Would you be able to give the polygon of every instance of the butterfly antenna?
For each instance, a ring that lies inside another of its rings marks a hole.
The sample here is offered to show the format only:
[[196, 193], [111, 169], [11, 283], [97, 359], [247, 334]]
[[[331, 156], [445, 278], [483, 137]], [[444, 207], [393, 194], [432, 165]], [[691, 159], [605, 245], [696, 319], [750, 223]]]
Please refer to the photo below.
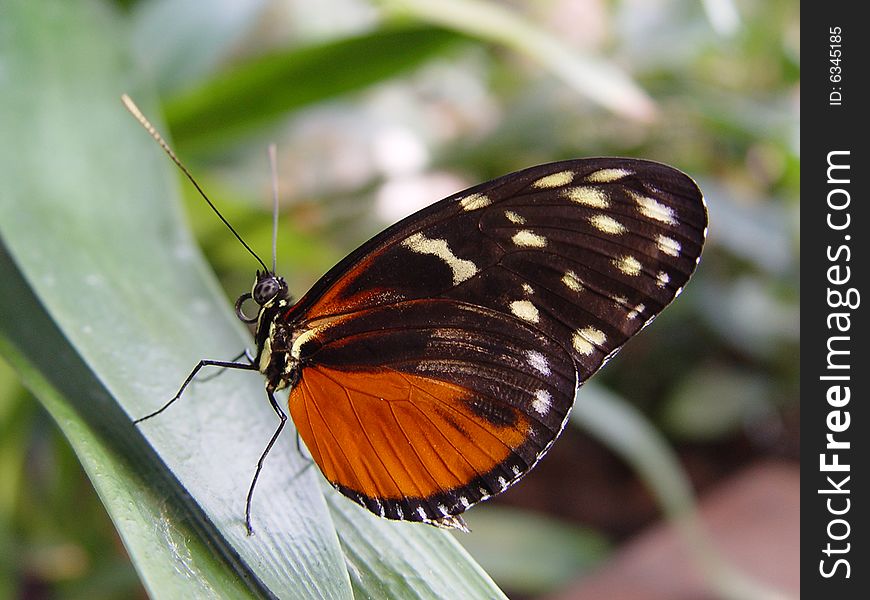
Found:
[[247, 251], [258, 261], [265, 271], [269, 270], [260, 258], [241, 237], [215, 206], [202, 189], [188, 170], [177, 157], [164, 139], [156, 129], [144, 115], [128, 95], [123, 94], [121, 98], [127, 110], [131, 113], [191, 182], [195, 188], [208, 205], [238, 240]]
[[268, 149], [272, 179], [273, 215], [272, 257], [272, 274], [277, 273], [276, 260], [277, 262], [277, 244], [279, 207], [278, 188], [277, 153], [277, 145], [273, 143], [269, 145]]

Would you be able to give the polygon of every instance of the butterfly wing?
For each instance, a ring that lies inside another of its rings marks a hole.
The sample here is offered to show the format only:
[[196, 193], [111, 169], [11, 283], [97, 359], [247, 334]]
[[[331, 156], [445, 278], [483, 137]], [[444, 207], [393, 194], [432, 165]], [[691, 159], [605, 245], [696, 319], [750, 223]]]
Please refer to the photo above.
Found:
[[323, 330], [319, 348], [311, 351], [298, 385], [291, 391], [290, 410], [300, 434], [327, 479], [341, 491], [383, 517], [436, 522], [506, 488], [534, 465], [560, 432], [573, 400], [576, 376], [571, 356], [558, 342], [506, 314], [450, 300], [426, 299], [386, 305], [349, 316]]
[[404, 220], [372, 239], [331, 270], [285, 317], [298, 331], [293, 351], [301, 361], [301, 376], [290, 396], [290, 410], [300, 434], [327, 479], [343, 493], [381, 516], [452, 525], [451, 516], [511, 485], [531, 469], [561, 432], [578, 386], [594, 373], [625, 341], [653, 319], [682, 289], [698, 262], [706, 230], [706, 211], [700, 191], [687, 176], [665, 165], [632, 159], [583, 159], [533, 167], [456, 194]]

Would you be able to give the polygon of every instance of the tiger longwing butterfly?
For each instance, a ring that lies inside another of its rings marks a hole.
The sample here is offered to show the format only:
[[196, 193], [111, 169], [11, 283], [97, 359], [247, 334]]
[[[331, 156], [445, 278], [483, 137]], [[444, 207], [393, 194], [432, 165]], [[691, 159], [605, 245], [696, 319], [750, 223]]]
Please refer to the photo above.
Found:
[[[256, 354], [246, 362], [201, 361], [174, 398], [139, 422], [157, 414], [176, 400], [201, 367], [211, 365], [261, 371], [265, 376], [268, 397], [281, 422], [261, 458], [248, 494], [245, 520], [249, 531], [252, 493], [264, 459], [287, 419], [273, 393], [289, 387], [289, 413], [313, 460], [335, 489], [379, 516], [467, 530], [459, 514], [516, 483], [544, 456], [564, 427], [578, 388], [678, 295], [698, 264], [706, 233], [707, 210], [700, 189], [686, 174], [664, 164], [628, 158], [587, 158], [531, 167], [454, 194], [404, 219], [369, 240], [326, 273], [297, 303], [291, 300], [285, 280], [263, 265], [250, 292], [236, 302], [238, 318], [256, 325]], [[178, 164], [176, 157], [127, 98], [124, 102]], [[259, 308], [255, 318], [246, 317], [242, 305], [251, 298]]]

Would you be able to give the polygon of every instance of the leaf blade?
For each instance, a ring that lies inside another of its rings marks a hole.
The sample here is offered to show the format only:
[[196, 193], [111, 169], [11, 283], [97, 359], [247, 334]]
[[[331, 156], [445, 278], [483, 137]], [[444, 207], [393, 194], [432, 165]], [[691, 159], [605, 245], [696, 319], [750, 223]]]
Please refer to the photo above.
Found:
[[[15, 18], [0, 24], [0, 55], [18, 85], [0, 100], [0, 126], [21, 143], [0, 149], [0, 176], [10, 182], [0, 200], [0, 235], [10, 258], [3, 263], [4, 272], [19, 272], [21, 293], [2, 297], [4, 324], [54, 327], [57, 334], [40, 338], [31, 351], [32, 370], [24, 359], [15, 363], [58, 418], [84, 461], [153, 596], [350, 598], [353, 588], [347, 572], [347, 554], [357, 553], [356, 545], [383, 553], [378, 560], [361, 564], [368, 581], [402, 578], [407, 546], [440, 533], [407, 526], [397, 538], [395, 525], [364, 514], [365, 536], [353, 536], [341, 530], [360, 526], [336, 520], [351, 503], [328, 490], [340, 508], [328, 507], [318, 484], [324, 481], [293, 448], [293, 435], [284, 435], [268, 461], [254, 498], [254, 537], [244, 533], [244, 499], [253, 468], [277, 421], [262, 396], [262, 380], [245, 373], [226, 374], [208, 384], [192, 385], [187, 396], [158, 420], [134, 427], [130, 420], [154, 410], [172, 395], [198, 358], [206, 354], [219, 358], [231, 357], [250, 339], [230, 309], [183, 224], [178, 201], [178, 178], [171, 165], [120, 105], [119, 94], [129, 91], [153, 118], [149, 96], [126, 70], [124, 44], [108, 32], [122, 30], [118, 17], [97, 3], [17, 2], [11, 5]], [[408, 587], [430, 597], [434, 580], [443, 591], [475, 589], [477, 598], [500, 596], [494, 584], [455, 544], [441, 543], [435, 566], [416, 565], [422, 578]], [[13, 359], [23, 351], [21, 328], [2, 332], [3, 352]], [[57, 391], [39, 382], [49, 373], [62, 379], [50, 381]], [[181, 563], [183, 584], [178, 586], [179, 555], [191, 555]], [[88, 387], [64, 388], [64, 377]], [[60, 350], [70, 357], [68, 364], [59, 359]], [[14, 312], [21, 302], [28, 316]], [[171, 550], [146, 555], [154, 547]]]
[[[271, 493], [274, 502], [254, 508], [264, 525], [256, 539], [246, 537], [243, 524], [245, 491], [261, 448], [249, 439], [268, 439], [276, 419], [264, 402], [247, 408], [231, 399], [262, 395], [261, 381], [229, 379], [192, 390], [185, 407], [157, 424], [134, 429], [127, 415], [142, 416], [171, 396], [187, 370], [203, 353], [231, 356], [249, 339], [231, 316], [221, 295], [181, 222], [176, 183], [160, 152], [123, 109], [117, 98], [130, 81], [124, 71], [120, 40], [104, 33], [123, 29], [99, 3], [13, 3], [15, 29], [4, 36], [4, 61], [19, 84], [0, 107], [3, 128], [21, 142], [13, 151], [4, 150], [2, 173], [10, 183], [0, 205], [0, 233], [24, 277], [62, 334], [107, 391], [101, 403], [93, 403], [86, 394], [67, 399], [104, 442], [131, 456], [137, 470], [167, 473], [165, 499], [197, 530], [203, 545], [222, 557], [237, 575], [267, 597], [271, 590], [295, 590], [295, 596], [351, 597], [342, 554], [324, 502], [311, 473], [283, 489], [275, 480], [303, 462], [285, 439], [286, 462], [276, 462], [259, 493]], [[38, 366], [45, 373], [56, 367], [52, 355], [43, 355]], [[200, 451], [190, 445], [190, 432], [202, 429]], [[203, 397], [220, 406], [206, 415]], [[29, 112], [35, 115], [34, 124], [16, 117]], [[74, 445], [90, 443], [73, 439]]]

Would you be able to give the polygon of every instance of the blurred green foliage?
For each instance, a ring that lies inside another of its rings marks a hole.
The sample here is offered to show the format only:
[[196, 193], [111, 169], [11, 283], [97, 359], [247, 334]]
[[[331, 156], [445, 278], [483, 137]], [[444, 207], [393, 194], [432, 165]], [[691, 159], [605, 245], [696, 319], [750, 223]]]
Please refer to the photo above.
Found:
[[[458, 188], [532, 164], [585, 155], [637, 155], [673, 164], [693, 175], [706, 193], [710, 209], [710, 241], [697, 275], [680, 300], [596, 379], [641, 408], [676, 442], [720, 443], [740, 436], [750, 441], [756, 454], [793, 455], [794, 424], [798, 413], [798, 248], [800, 161], [798, 144], [799, 60], [799, 3], [785, 0], [739, 5], [736, 22], [712, 20], [701, 3], [675, 0], [648, 7], [639, 1], [552, 0], [528, 6], [522, 16], [580, 53], [607, 57], [627, 71], [657, 104], [658, 117], [649, 125], [611, 114], [558, 79], [552, 68], [496, 44], [419, 23], [399, 46], [383, 45], [395, 32], [396, 18], [361, 0], [335, 0], [315, 9], [303, 2], [253, 2], [235, 27], [224, 2], [196, 11], [190, 1], [118, 2], [117, 22], [140, 52], [133, 68], [153, 71], [181, 156], [249, 243], [266, 255], [270, 244], [269, 181], [264, 149], [268, 141], [277, 141], [281, 152], [282, 219], [278, 263], [297, 295], [347, 252], [387, 223], [376, 216], [395, 210], [393, 189], [423, 190], [433, 173], [447, 176]], [[73, 454], [38, 404], [18, 385], [12, 371], [0, 363], [0, 597], [128, 598], [142, 593], [119, 540]], [[191, 191], [187, 194], [188, 219], [231, 298], [249, 286], [254, 265]], [[589, 565], [607, 556], [600, 536], [591, 536], [576, 555]], [[522, 591], [529, 593], [553, 589], [574, 573], [570, 569]], [[209, 51], [195, 69], [183, 60], [192, 39]], [[302, 57], [318, 57], [296, 73], [264, 69], [264, 65], [300, 65]], [[209, 30], [232, 33], [232, 46], [208, 38]], [[416, 163], [389, 159], [408, 148], [421, 157]], [[350, 47], [355, 62], [325, 60]], [[493, 561], [493, 576], [512, 573], [511, 566]], [[155, 27], [167, 13], [179, 22], [168, 28]], [[183, 83], [172, 71], [187, 68]]]

